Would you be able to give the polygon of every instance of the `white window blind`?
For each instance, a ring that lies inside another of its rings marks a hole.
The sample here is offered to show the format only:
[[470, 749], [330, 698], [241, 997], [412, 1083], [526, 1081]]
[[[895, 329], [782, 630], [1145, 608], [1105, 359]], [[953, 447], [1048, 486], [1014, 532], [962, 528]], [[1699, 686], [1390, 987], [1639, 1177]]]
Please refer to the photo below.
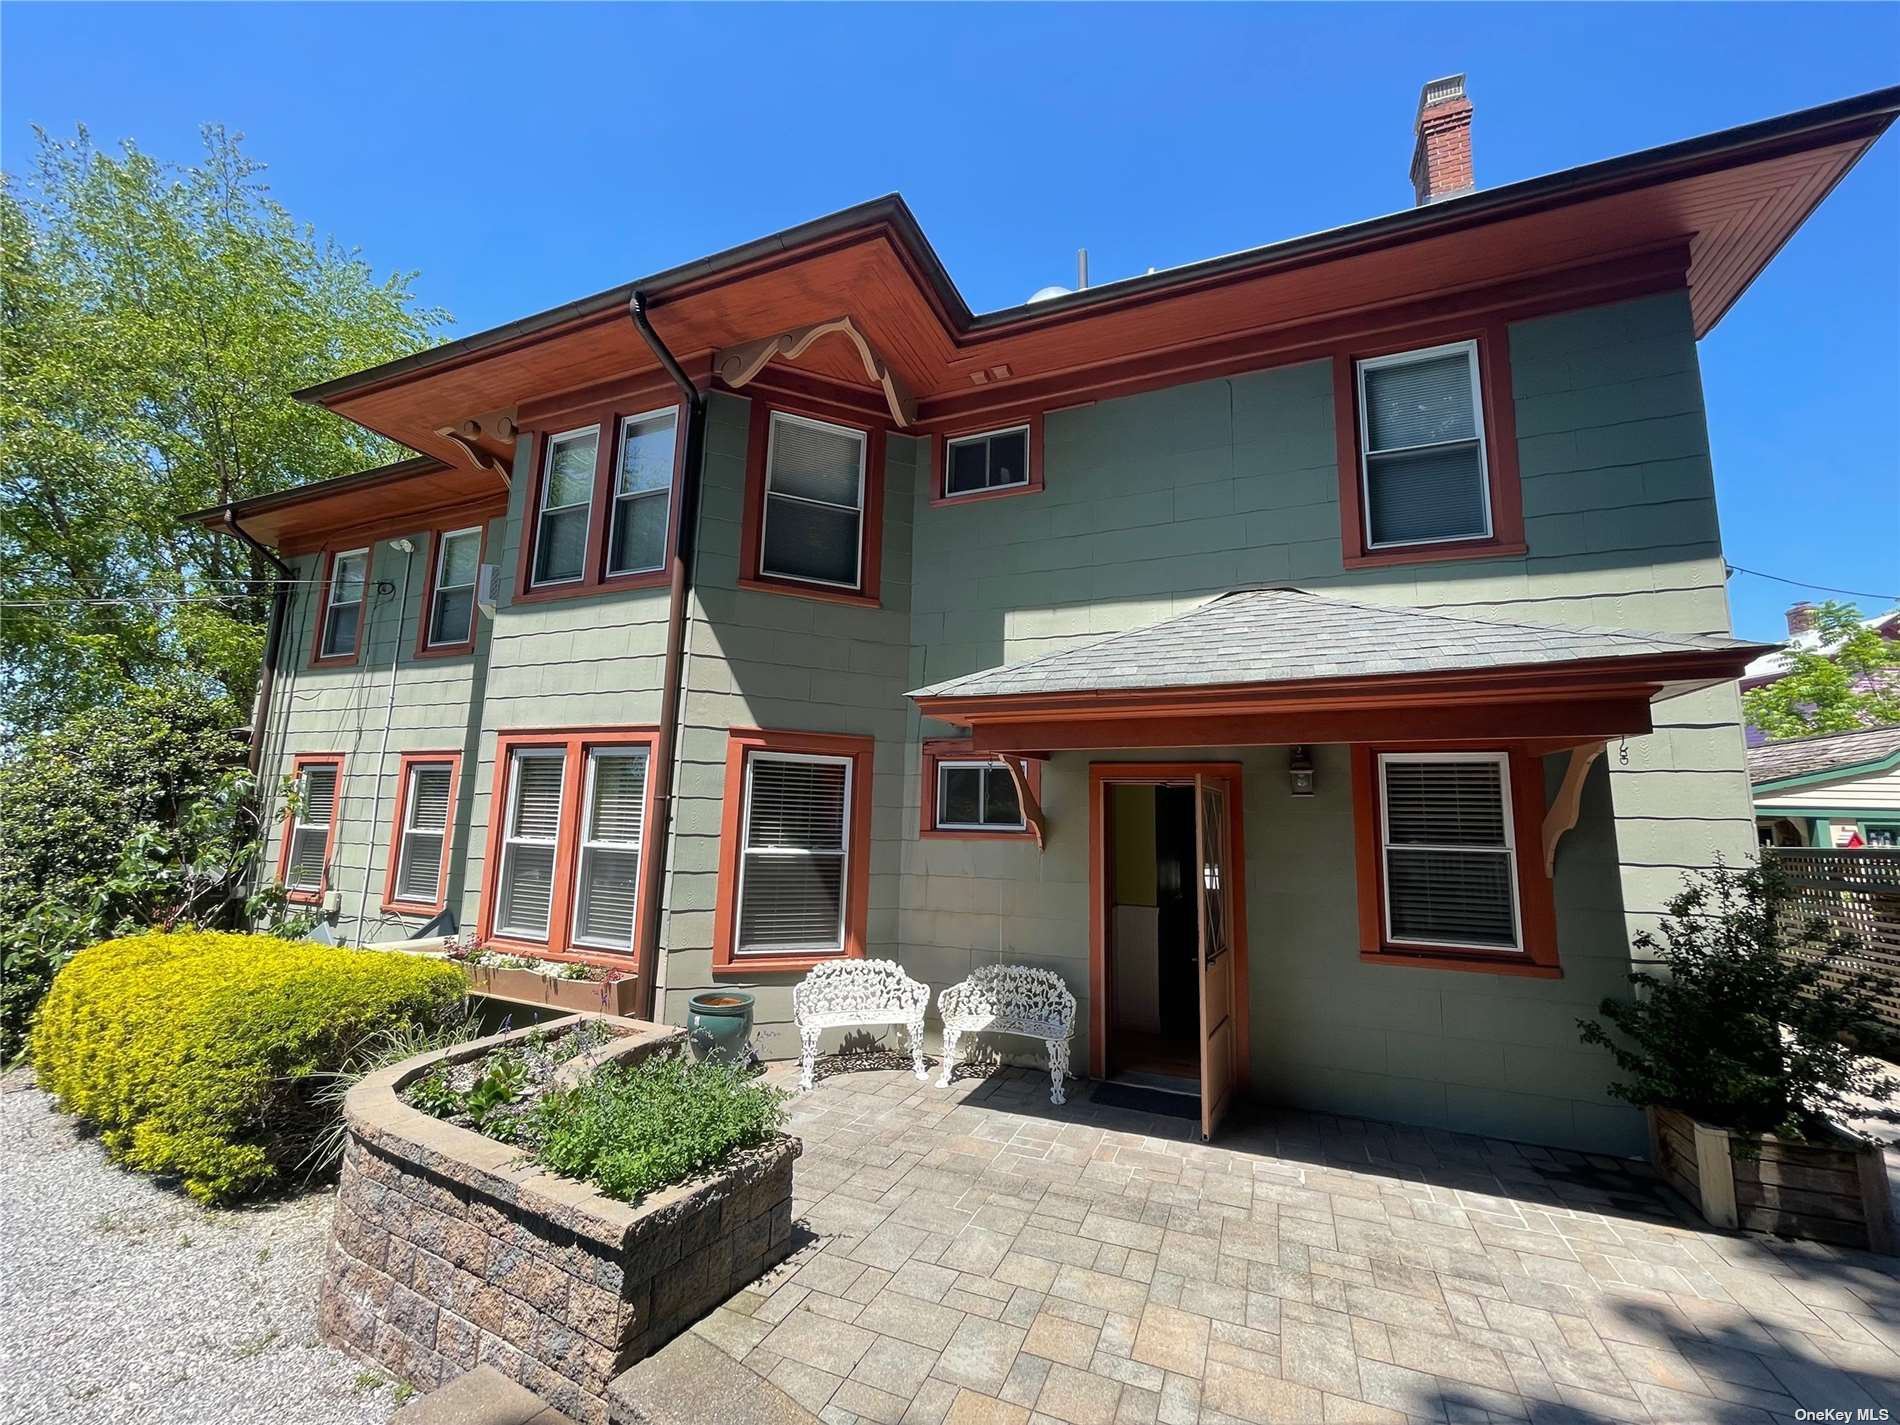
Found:
[[479, 566], [482, 531], [477, 527], [442, 534], [439, 544], [429, 619], [428, 642], [430, 646], [462, 644], [472, 637], [476, 584]]
[[849, 759], [795, 754], [755, 752], [747, 760], [746, 801], [740, 872], [737, 948], [739, 952], [841, 952], [844, 947], [845, 892], [852, 765]]
[[1016, 785], [1008, 769], [999, 763], [976, 761], [945, 761], [937, 763], [936, 825], [938, 829], [985, 830], [1022, 830], [1025, 824]]
[[644, 748], [600, 748], [589, 751], [587, 762], [587, 786], [577, 880], [574, 942], [617, 951], [632, 950], [645, 808], [647, 753]]
[[297, 808], [290, 830], [291, 846], [285, 880], [288, 889], [309, 892], [322, 891], [328, 862], [330, 835], [336, 809], [338, 768], [334, 763], [306, 764], [299, 773]]
[[1029, 427], [1018, 427], [1013, 429], [953, 439], [946, 443], [945, 496], [952, 496], [1024, 485], [1029, 481], [1028, 463]]
[[666, 564], [671, 492], [675, 464], [676, 412], [669, 410], [631, 417], [622, 422], [610, 533], [607, 573], [622, 574], [661, 569]]
[[497, 932], [543, 942], [548, 938], [557, 846], [565, 785], [565, 753], [558, 749], [519, 749], [511, 754], [508, 803], [496, 921]]
[[761, 574], [851, 588], [860, 588], [865, 446], [865, 433], [775, 412], [771, 418], [760, 568]]
[[552, 436], [548, 442], [540, 512], [537, 521], [533, 582], [538, 585], [579, 580], [584, 574], [599, 435], [597, 426]]
[[355, 652], [361, 627], [367, 565], [367, 549], [336, 554], [332, 564], [321, 648], [322, 657], [346, 656]]
[[1358, 362], [1366, 537], [1372, 548], [1487, 537], [1490, 531], [1486, 456], [1475, 341]]
[[397, 898], [408, 902], [434, 904], [441, 896], [444, 844], [451, 811], [452, 763], [411, 763], [405, 793], [405, 811], [399, 849], [397, 876]]
[[1388, 936], [1393, 942], [1514, 950], [1521, 948], [1506, 754], [1381, 754], [1382, 830]]

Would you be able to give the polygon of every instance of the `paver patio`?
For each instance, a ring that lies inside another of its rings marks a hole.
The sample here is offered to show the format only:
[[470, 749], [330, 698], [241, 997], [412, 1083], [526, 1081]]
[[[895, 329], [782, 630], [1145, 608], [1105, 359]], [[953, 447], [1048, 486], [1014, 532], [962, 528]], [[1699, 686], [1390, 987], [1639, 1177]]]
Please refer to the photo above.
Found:
[[832, 1425], [1269, 1425], [1297, 1421], [1771, 1422], [1807, 1410], [1900, 1409], [1900, 1259], [1717, 1233], [1683, 1219], [1641, 1171], [1611, 1159], [1326, 1115], [1261, 1111], [1234, 1124], [1218, 1147], [1200, 1145], [1190, 1123], [1094, 1105], [1084, 1084], [1062, 1108], [1047, 1103], [1046, 1077], [1014, 1069], [936, 1089], [897, 1069], [836, 1070], [793, 1104], [792, 1129], [805, 1140], [794, 1204], [805, 1236], [794, 1257], [700, 1323], [694, 1332]]

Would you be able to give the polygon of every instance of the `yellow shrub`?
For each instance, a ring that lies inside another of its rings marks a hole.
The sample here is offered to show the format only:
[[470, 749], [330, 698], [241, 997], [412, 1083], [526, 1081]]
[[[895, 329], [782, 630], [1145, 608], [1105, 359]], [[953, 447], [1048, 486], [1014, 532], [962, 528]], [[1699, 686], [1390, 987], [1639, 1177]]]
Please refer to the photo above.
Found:
[[180, 1175], [191, 1195], [213, 1203], [273, 1188], [302, 1156], [323, 1115], [310, 1101], [315, 1075], [338, 1069], [367, 1035], [403, 1022], [437, 1022], [458, 1012], [464, 992], [462, 972], [451, 964], [400, 953], [353, 950], [256, 935], [196, 931], [127, 937], [85, 948], [60, 971], [42, 1005], [30, 1042], [38, 1082], [67, 1110], [95, 1122], [111, 1155], [131, 1168]]

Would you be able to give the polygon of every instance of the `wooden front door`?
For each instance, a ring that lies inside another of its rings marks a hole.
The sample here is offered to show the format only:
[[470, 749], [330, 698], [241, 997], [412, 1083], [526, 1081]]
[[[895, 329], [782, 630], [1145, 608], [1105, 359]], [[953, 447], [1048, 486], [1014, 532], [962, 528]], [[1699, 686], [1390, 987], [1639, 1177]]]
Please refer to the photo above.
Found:
[[1232, 1098], [1235, 1078], [1236, 1038], [1234, 1018], [1235, 988], [1230, 871], [1229, 821], [1225, 783], [1197, 774], [1195, 782], [1197, 864], [1198, 868], [1201, 1121], [1202, 1139], [1210, 1141]]

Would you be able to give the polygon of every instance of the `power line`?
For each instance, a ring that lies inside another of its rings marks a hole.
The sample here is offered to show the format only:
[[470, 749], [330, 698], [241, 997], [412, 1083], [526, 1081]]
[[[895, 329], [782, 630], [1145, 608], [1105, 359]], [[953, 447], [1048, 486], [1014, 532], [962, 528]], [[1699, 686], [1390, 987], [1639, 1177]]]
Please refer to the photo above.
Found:
[[133, 596], [98, 598], [67, 598], [32, 600], [0, 600], [0, 608], [55, 608], [85, 606], [177, 605], [182, 604], [219, 603], [231, 600], [262, 598], [263, 594], [221, 593], [201, 596]]
[[1876, 599], [1900, 604], [1900, 594], [1884, 593], [1848, 589], [1791, 579], [1728, 563], [1724, 566], [1730, 574], [1740, 573], [1807, 590], [1843, 594], [1855, 597]]

